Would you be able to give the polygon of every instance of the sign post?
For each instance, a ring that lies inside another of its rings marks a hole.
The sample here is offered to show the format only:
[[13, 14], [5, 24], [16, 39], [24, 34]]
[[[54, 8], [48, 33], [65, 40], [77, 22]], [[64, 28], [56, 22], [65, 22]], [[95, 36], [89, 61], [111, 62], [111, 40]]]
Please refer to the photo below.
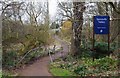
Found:
[[109, 46], [110, 48], [109, 44], [110, 46], [109, 39], [110, 35], [109, 34], [109, 25], [110, 17], [108, 16], [94, 16], [93, 21], [94, 24], [93, 29], [93, 49], [94, 51], [95, 38], [95, 34], [103, 35], [107, 34], [105, 35], [108, 35], [108, 52], [109, 50]]

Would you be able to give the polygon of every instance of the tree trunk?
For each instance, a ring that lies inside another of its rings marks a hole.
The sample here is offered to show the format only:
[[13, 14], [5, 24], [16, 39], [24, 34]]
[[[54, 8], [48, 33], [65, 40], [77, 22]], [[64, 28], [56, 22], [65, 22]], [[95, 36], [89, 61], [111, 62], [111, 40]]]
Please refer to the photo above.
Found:
[[83, 13], [85, 9], [84, 4], [83, 2], [73, 2], [73, 8], [74, 6], [73, 13], [74, 11], [73, 20], [74, 18], [73, 23], [73, 38], [72, 42], [73, 40], [73, 45], [70, 47], [73, 48], [73, 54], [75, 55], [83, 53], [80, 51], [81, 40], [82, 38], [81, 39], [82, 33], [83, 19]]

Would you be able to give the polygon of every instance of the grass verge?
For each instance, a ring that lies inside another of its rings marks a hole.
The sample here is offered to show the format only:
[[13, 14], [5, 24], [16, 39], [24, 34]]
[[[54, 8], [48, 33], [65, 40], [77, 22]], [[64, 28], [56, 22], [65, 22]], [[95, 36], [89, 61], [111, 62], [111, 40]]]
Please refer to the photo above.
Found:
[[0, 78], [2, 78], [2, 71], [0, 69]]
[[75, 75], [71, 72], [65, 69], [59, 68], [51, 68], [50, 71], [53, 76], [72, 76]]

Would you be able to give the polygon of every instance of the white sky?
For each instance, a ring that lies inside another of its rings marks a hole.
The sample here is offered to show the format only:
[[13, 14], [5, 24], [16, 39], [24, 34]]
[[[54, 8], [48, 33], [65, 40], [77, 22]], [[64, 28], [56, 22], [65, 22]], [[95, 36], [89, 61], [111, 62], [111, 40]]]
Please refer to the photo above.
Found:
[[50, 18], [53, 19], [55, 17], [57, 8], [57, 0], [49, 0], [49, 10]]
[[[57, 10], [57, 0], [48, 0], [49, 2], [49, 10], [50, 20], [54, 21], [55, 19], [56, 14]], [[43, 0], [37, 1], [39, 0], [34, 0], [32, 1], [36, 3], [37, 2], [47, 2], [47, 0]], [[26, 0], [28, 1], [26, 2], [32, 2], [30, 1]], [[27, 18], [25, 15], [25, 20]]]

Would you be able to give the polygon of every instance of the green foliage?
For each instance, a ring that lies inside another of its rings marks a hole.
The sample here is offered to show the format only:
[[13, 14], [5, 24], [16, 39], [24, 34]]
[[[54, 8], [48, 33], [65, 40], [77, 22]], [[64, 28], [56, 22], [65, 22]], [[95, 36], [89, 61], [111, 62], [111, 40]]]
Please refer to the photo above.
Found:
[[102, 51], [103, 52], [107, 52], [108, 50], [108, 44], [104, 42], [97, 42], [95, 45], [95, 49], [98, 50]]
[[51, 43], [52, 40], [49, 33], [49, 27], [46, 25], [42, 25], [40, 26], [27, 26], [26, 29], [28, 35], [30, 35], [28, 39], [32, 39], [34, 41], [38, 41], [38, 42], [43, 44], [47, 44]]
[[72, 63], [63, 64], [65, 63], [61, 64], [60, 63], [60, 67], [64, 69], [67, 69], [72, 66]]
[[69, 71], [65, 69], [59, 68], [51, 68], [50, 71], [53, 75], [54, 76], [73, 76], [74, 74]]
[[24, 31], [25, 33], [24, 29], [24, 25], [22, 25], [19, 21], [15, 21], [10, 19], [8, 20], [3, 20], [2, 25], [4, 26], [2, 27], [3, 29], [2, 33], [3, 31], [2, 36], [2, 38], [3, 40], [8, 39], [12, 37], [16, 38], [20, 38], [24, 36], [25, 35]]
[[80, 56], [81, 56], [85, 58], [86, 56], [87, 58], [92, 56], [92, 52], [91, 51], [86, 49], [83, 47], [80, 48], [80, 49], [82, 52], [82, 54], [77, 55]]
[[17, 66], [17, 67], [21, 65], [22, 64], [27, 64], [31, 63], [40, 57], [44, 56], [45, 55], [48, 53], [45, 54], [45, 53], [41, 47], [40, 49], [38, 49], [29, 53], [19, 64], [17, 64], [20, 60], [25, 54], [23, 55], [19, 55], [18, 52], [14, 51], [10, 51], [2, 53], [4, 54], [2, 61], [4, 62], [2, 62], [3, 66], [3, 68], [7, 69], [11, 69]]
[[111, 55], [109, 54], [113, 52], [113, 48], [110, 48], [109, 52], [108, 49], [108, 44], [104, 42], [99, 42], [95, 44], [95, 49], [94, 47], [95, 51], [93, 52], [93, 56], [96, 58], [103, 57], [107, 55]]
[[2, 77], [2, 71], [0, 69], [0, 78]]
[[115, 48], [118, 48], [118, 45], [115, 45], [119, 42], [115, 41], [111, 43], [111, 46]]
[[[3, 67], [10, 69], [11, 68], [15, 66], [16, 62], [18, 62], [18, 59], [22, 59], [20, 58], [22, 57], [29, 51], [39, 46], [42, 46], [50, 44], [54, 41], [53, 40], [49, 32], [49, 28], [48, 25], [44, 24], [42, 24], [39, 26], [32, 26], [28, 24], [21, 25], [20, 23], [16, 21], [16, 22], [12, 20], [9, 21], [3, 21], [3, 26], [4, 24], [3, 29], [4, 31], [2, 32], [4, 33], [3, 36], [3, 51], [4, 49], [3, 58]], [[41, 57], [42, 56], [46, 54], [48, 54], [40, 50], [39, 50], [35, 52], [34, 51], [27, 55], [22, 63], [23, 64], [27, 63], [35, 58]]]
[[40, 48], [40, 49], [36, 51], [32, 51], [31, 53], [27, 55], [23, 61], [24, 63], [28, 64], [28, 63], [33, 61], [40, 57], [43, 57], [41, 56], [45, 55], [42, 48]]
[[99, 64], [99, 69], [103, 70], [104, 71], [113, 70], [117, 69], [117, 67], [118, 61], [108, 57], [103, 58], [98, 60]]
[[108, 75], [111, 74], [109, 75], [114, 75], [117, 73], [111, 73], [117, 70], [118, 61], [117, 59], [113, 59], [112, 57], [105, 56], [107, 57], [96, 59], [93, 61], [94, 60], [90, 57], [84, 57], [79, 59], [79, 58], [73, 60], [73, 57], [70, 61], [70, 58], [66, 58], [66, 60], [62, 61], [64, 60], [58, 60], [51, 64], [52, 68], [60, 68], [65, 69], [78, 75], [79, 76], [94, 76], [92, 75], [98, 76], [102, 74]]
[[58, 24], [54, 22], [53, 22], [50, 27], [51, 29], [55, 29], [59, 28], [59, 24]]
[[87, 71], [88, 71], [87, 67], [85, 65], [81, 65], [77, 67], [74, 71], [75, 73], [81, 75], [81, 76], [85, 76]]
[[5, 67], [10, 68], [11, 68], [15, 66], [16, 62], [18, 61], [18, 57], [17, 52], [13, 51], [9, 51], [11, 52], [3, 53], [4, 55], [2, 59], [2, 63], [4, 68], [7, 68]]
[[117, 70], [117, 68], [118, 60], [116, 60], [112, 58], [108, 57], [104, 57], [104, 58], [97, 59], [94, 61], [93, 62], [92, 58], [84, 58], [82, 59], [83, 63], [79, 66], [76, 68], [74, 72], [78, 74], [80, 73], [80, 76], [82, 74], [83, 75], [87, 74], [85, 75], [92, 73], [92, 74], [99, 73], [103, 73], [109, 71]]
[[[93, 67], [97, 66], [101, 66], [100, 67], [104, 65], [108, 65], [108, 67], [116, 68], [114, 67], [116, 66], [118, 61], [109, 57], [103, 57], [105, 58], [95, 59], [95, 61], [92, 60], [92, 57], [91, 59], [89, 58], [84, 58], [83, 60], [85, 64], [85, 65], [90, 66], [95, 66]], [[112, 67], [111, 65], [112, 63]]]

